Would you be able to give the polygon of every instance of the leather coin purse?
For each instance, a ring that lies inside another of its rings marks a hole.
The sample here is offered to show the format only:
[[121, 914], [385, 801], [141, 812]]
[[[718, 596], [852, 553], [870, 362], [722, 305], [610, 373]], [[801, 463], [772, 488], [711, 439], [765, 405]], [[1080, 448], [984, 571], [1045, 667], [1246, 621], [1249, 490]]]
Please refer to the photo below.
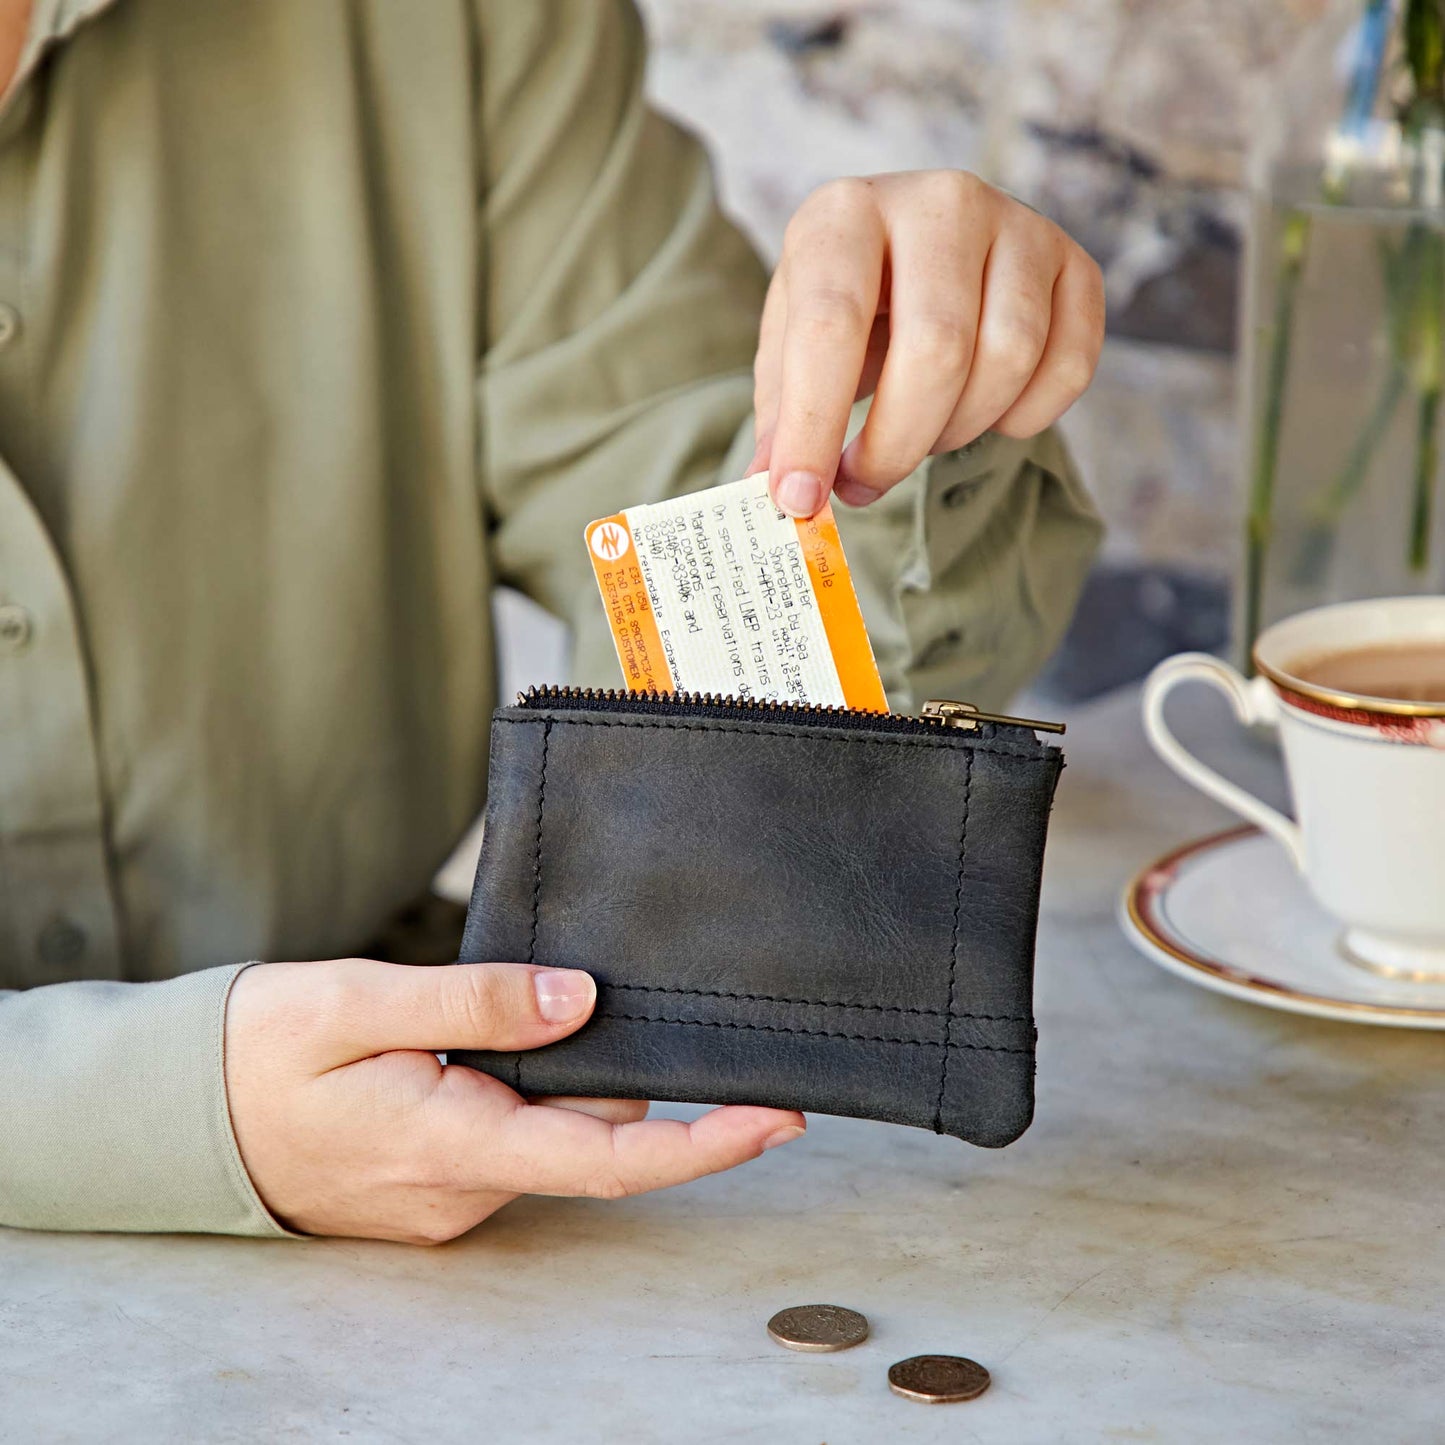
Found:
[[1035, 1033], [1031, 1003], [1036, 920], [1047, 819], [1063, 756], [1034, 732], [1062, 727], [979, 713], [964, 703], [929, 703], [920, 717], [720, 698], [535, 688], [494, 715], [484, 840], [462, 946], [462, 961], [511, 960], [589, 970], [599, 986], [595, 1015], [568, 1039], [530, 1052], [449, 1052], [449, 1060], [487, 1071], [524, 1095], [577, 1095], [768, 1105], [910, 1124], [990, 1147], [1012, 1142], [1032, 1119]]

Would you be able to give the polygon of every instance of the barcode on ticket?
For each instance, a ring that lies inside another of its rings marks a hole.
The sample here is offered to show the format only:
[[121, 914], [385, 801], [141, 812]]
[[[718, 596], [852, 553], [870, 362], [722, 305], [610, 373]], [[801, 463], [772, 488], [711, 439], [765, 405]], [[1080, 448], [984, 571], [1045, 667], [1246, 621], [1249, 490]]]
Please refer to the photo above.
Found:
[[830, 506], [806, 522], [780, 514], [768, 496], [766, 472], [736, 482], [655, 504], [637, 506], [589, 524], [585, 538], [627, 686], [632, 691], [723, 693], [746, 699], [847, 706], [868, 711], [887, 711], [886, 700]]

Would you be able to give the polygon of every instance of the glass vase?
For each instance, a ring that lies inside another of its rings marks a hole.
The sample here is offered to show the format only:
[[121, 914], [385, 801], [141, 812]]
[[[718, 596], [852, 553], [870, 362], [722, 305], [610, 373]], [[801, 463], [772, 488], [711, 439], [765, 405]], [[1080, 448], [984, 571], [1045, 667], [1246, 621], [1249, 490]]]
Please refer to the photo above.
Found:
[[1437, 0], [1344, 0], [1330, 8], [1289, 66], [1257, 131], [1242, 322], [1244, 561], [1235, 613], [1238, 650], [1244, 663], [1257, 632], [1279, 617], [1330, 601], [1445, 590], [1445, 509], [1441, 505], [1441, 402], [1445, 371], [1445, 108], [1440, 102], [1445, 50], [1436, 71], [1418, 74], [1418, 35], [1408, 29], [1426, 7], [1445, 30]]

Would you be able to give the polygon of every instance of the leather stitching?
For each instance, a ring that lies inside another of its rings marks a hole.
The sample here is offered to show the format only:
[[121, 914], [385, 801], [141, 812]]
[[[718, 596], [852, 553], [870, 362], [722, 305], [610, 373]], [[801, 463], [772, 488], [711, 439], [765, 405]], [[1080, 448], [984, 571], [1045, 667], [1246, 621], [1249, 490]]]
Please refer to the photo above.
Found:
[[[792, 741], [918, 747], [929, 749], [949, 749], [958, 746], [950, 740], [888, 735], [859, 736], [842, 732], [804, 732], [799, 729], [804, 725], [788, 728], [759, 728], [720, 723], [674, 721], [669, 719], [637, 716], [626, 722], [575, 718], [551, 718], [539, 716], [534, 718], [494, 717], [494, 723], [520, 724], [541, 724], [549, 729], [554, 725], [615, 728], [652, 728], [664, 730], [697, 731], [780, 738]], [[968, 754], [986, 753], [1008, 757], [1021, 762], [1041, 762], [1057, 766], [1057, 758], [1048, 752], [1035, 755], [980, 743], [963, 746]]]
[[[544, 729], [539, 782], [534, 853], [534, 877], [532, 899], [532, 918], [527, 963], [534, 963], [538, 936], [540, 913], [540, 892], [542, 881], [542, 857], [543, 823], [548, 756], [551, 726], [549, 721]], [[520, 1051], [514, 1055], [514, 1072], [513, 1087], [518, 1093], [522, 1092], [521, 1078], [522, 1056]]]
[[970, 756], [965, 770], [959, 851], [957, 887], [953, 920], [952, 941], [949, 964], [949, 982], [943, 1056], [941, 1066], [937, 1108], [935, 1113], [934, 1132], [942, 1134], [943, 1112], [947, 1084], [949, 1055], [952, 1039], [957, 963], [965, 866], [972, 773], [972, 757]]
[[[674, 995], [831, 1008], [932, 1017], [949, 1017], [947, 1010], [846, 1002], [834, 1000], [817, 1000], [734, 992], [656, 986], [603, 983], [603, 989], [614, 991], [637, 991]], [[956, 1011], [951, 1017], [978, 1021], [1032, 1023], [1032, 1016], [998, 1015]]]
[[598, 1021], [622, 1021], [660, 1023], [688, 1027], [703, 1027], [767, 1032], [780, 1034], [812, 1036], [844, 1040], [888, 1043], [909, 1046], [937, 1048], [948, 1050], [964, 1050], [1029, 1055], [1034, 1051], [1030, 1048], [1024, 1048], [901, 1038], [894, 1036], [870, 1035], [739, 1022], [677, 1019], [658, 1016], [611, 1013], [599, 1016]]
[[531, 933], [526, 963], [534, 964], [539, 924], [539, 904], [542, 879], [542, 832], [549, 744], [551, 725], [548, 721], [544, 730], [539, 782], [534, 851]]

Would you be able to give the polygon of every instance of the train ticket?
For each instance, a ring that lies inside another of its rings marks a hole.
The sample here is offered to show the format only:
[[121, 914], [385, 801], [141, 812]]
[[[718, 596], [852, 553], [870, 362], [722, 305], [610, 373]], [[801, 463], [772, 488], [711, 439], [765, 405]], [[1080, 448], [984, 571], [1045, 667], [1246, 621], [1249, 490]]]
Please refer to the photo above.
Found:
[[778, 511], [768, 495], [766, 473], [659, 503], [639, 505], [589, 524], [586, 541], [626, 684], [631, 691], [717, 693], [745, 699], [846, 706], [867, 711], [887, 711], [886, 699], [830, 505], [811, 519], [795, 520]]

